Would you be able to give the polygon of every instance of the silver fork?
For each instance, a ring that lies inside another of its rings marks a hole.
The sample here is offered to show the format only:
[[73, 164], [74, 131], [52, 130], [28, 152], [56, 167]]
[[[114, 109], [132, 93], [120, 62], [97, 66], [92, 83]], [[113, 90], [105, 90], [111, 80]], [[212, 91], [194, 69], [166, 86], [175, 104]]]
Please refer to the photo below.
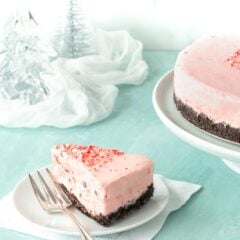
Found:
[[37, 171], [37, 173], [41, 187], [38, 186], [36, 182], [30, 174], [28, 176], [35, 195], [38, 201], [44, 210], [49, 213], [54, 213], [61, 212], [67, 215], [76, 225], [81, 235], [81, 239], [86, 240], [93, 240], [93, 239], [90, 235], [84, 228], [78, 220], [72, 213], [68, 208], [72, 205], [71, 201], [68, 198], [59, 185], [55, 180], [54, 177], [51, 172], [47, 167], [46, 171], [53, 183], [51, 188], [50, 186], [39, 171]]

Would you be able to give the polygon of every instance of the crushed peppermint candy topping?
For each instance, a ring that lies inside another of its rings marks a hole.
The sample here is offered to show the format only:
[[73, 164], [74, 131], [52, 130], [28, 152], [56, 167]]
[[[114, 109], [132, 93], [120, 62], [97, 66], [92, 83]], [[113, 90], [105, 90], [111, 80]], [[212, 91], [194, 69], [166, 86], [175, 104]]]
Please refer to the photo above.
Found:
[[113, 157], [116, 156], [120, 156], [124, 154], [124, 152], [122, 152], [116, 149], [107, 149], [95, 146], [89, 145], [91, 146], [87, 146], [72, 144], [65, 144], [61, 145], [56, 145], [55, 148], [61, 152], [61, 155], [66, 154], [75, 159], [77, 159], [81, 161], [86, 165], [91, 167], [92, 166], [99, 166], [108, 162], [111, 162]]
[[235, 52], [231, 57], [226, 60], [229, 61], [232, 67], [234, 67], [238, 69], [240, 69], [240, 50], [239, 50]]

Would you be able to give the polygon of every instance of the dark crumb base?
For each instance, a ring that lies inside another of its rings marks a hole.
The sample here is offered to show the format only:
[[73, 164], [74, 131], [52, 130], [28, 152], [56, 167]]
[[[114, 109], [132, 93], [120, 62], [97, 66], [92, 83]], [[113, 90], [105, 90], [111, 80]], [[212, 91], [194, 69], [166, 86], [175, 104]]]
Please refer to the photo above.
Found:
[[229, 125], [227, 125], [223, 123], [215, 123], [205, 115], [203, 114], [198, 114], [190, 107], [186, 105], [179, 99], [174, 95], [174, 101], [178, 110], [180, 111], [183, 117], [193, 124], [202, 129], [220, 137], [235, 142], [240, 143], [240, 128], [234, 128]]
[[153, 195], [154, 187], [153, 189], [153, 184], [150, 185], [145, 193], [144, 193], [138, 198], [134, 204], [122, 207], [120, 207], [117, 211], [106, 216], [101, 215], [95, 216], [91, 215], [86, 209], [77, 199], [74, 194], [70, 193], [63, 184], [59, 185], [61, 186], [63, 190], [67, 195], [73, 204], [74, 205], [82, 212], [86, 215], [92, 218], [102, 225], [107, 226], [109, 226], [118, 220], [126, 217], [130, 214], [136, 210], [141, 208]]

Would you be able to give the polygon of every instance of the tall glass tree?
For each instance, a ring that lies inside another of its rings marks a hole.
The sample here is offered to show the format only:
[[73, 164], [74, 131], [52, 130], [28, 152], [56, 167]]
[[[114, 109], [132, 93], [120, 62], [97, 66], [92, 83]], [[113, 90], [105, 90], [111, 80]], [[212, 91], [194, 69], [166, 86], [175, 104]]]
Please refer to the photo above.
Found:
[[28, 11], [15, 14], [17, 16], [10, 17], [7, 21], [3, 31], [3, 35], [0, 41], [1, 46], [0, 55], [0, 98], [12, 100], [19, 100], [29, 105], [35, 104], [45, 99], [49, 94], [49, 90], [41, 75], [48, 71], [51, 58], [55, 55], [55, 51], [48, 47], [43, 43], [38, 35], [37, 28], [38, 30], [37, 23], [32, 14]]

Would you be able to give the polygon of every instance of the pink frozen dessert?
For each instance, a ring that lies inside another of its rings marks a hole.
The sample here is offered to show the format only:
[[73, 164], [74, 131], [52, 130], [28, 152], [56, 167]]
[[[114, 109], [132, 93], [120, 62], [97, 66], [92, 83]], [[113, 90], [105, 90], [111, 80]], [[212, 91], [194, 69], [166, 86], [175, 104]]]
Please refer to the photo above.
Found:
[[134, 210], [141, 208], [153, 195], [153, 164], [151, 160], [141, 155], [126, 154], [118, 150], [112, 149], [107, 149], [95, 146], [87, 146], [72, 144], [61, 144], [53, 147], [51, 151], [53, 159], [54, 167], [53, 172], [56, 179], [74, 205], [80, 209], [84, 213], [94, 219], [101, 224], [107, 226], [128, 215]]
[[223, 138], [240, 143], [240, 35], [218, 35], [214, 36], [206, 36], [195, 42], [181, 51], [177, 59], [174, 71], [174, 96], [176, 105], [178, 109], [186, 119], [200, 128]]

